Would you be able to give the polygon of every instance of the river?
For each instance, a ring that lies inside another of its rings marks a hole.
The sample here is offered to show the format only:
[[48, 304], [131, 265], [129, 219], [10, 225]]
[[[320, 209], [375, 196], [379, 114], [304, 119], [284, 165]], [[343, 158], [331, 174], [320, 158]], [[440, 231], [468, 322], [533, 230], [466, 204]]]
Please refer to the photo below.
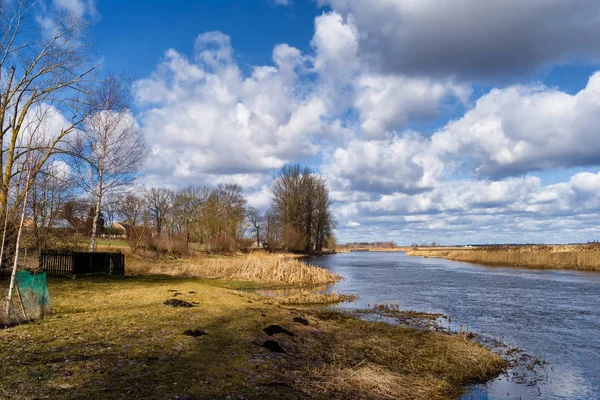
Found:
[[360, 294], [360, 300], [341, 307], [366, 308], [370, 305], [385, 303], [399, 303], [401, 308], [436, 313], [442, 313], [452, 317], [451, 329], [457, 329], [464, 325], [471, 331], [504, 341], [548, 362], [542, 377], [535, 384], [519, 382], [505, 374], [483, 385], [475, 385], [468, 390], [462, 399], [600, 399], [600, 273], [586, 273], [571, 271], [548, 271], [512, 268], [489, 267], [434, 258], [410, 257], [398, 252], [350, 252], [309, 259], [310, 263], [323, 266], [346, 278], [329, 289], [339, 292]]

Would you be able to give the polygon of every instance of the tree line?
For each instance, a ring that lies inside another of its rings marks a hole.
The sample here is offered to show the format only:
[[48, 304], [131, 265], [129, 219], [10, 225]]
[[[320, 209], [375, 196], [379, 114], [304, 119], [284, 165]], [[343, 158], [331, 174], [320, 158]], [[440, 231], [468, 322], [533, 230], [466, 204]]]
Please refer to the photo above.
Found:
[[[273, 195], [271, 207], [264, 213], [253, 207], [248, 206], [241, 186], [233, 183], [220, 184], [215, 187], [204, 185], [191, 186], [176, 191], [163, 188], [152, 188], [134, 192], [130, 191], [110, 192], [103, 203], [97, 222], [98, 234], [126, 236], [133, 253], [141, 248], [155, 251], [183, 253], [188, 251], [192, 245], [214, 252], [230, 253], [249, 248], [262, 248], [272, 251], [284, 251], [314, 254], [334, 245], [333, 227], [334, 223], [331, 213], [331, 204], [325, 180], [308, 168], [297, 165], [286, 165], [276, 174], [271, 187]], [[97, 204], [88, 197], [69, 196], [62, 181], [54, 181], [55, 186], [49, 185], [46, 176], [44, 185], [39, 185], [32, 193], [40, 198], [32, 198], [32, 210], [42, 210], [31, 233], [40, 248], [67, 242], [73, 232], [81, 236], [91, 236]], [[67, 224], [65, 229], [57, 229], [56, 220]], [[124, 230], [115, 229], [115, 223]]]

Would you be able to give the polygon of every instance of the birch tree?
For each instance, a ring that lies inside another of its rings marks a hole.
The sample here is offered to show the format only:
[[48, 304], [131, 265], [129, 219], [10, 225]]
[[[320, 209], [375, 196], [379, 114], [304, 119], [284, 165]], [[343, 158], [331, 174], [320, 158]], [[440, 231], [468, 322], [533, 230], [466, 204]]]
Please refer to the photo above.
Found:
[[109, 194], [118, 191], [132, 184], [137, 177], [137, 172], [143, 161], [146, 154], [146, 147], [143, 133], [130, 113], [129, 84], [127, 80], [114, 76], [110, 76], [99, 84], [92, 97], [96, 112], [88, 117], [73, 146], [76, 170], [82, 188], [86, 193], [90, 194], [94, 204], [89, 251], [95, 252], [99, 218], [102, 212], [103, 200]]

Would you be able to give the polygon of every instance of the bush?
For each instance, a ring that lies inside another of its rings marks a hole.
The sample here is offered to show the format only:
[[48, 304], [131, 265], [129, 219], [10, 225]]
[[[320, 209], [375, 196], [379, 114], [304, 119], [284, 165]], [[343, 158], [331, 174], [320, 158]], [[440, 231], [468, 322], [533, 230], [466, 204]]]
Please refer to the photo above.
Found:
[[220, 234], [210, 242], [210, 251], [220, 254], [228, 254], [234, 252], [237, 248], [237, 244], [236, 239], [224, 234]]
[[184, 256], [188, 254], [188, 250], [186, 244], [185, 235], [181, 235], [170, 239], [163, 239], [152, 237], [144, 237], [144, 246], [145, 248], [154, 252], [158, 255], [165, 255]]

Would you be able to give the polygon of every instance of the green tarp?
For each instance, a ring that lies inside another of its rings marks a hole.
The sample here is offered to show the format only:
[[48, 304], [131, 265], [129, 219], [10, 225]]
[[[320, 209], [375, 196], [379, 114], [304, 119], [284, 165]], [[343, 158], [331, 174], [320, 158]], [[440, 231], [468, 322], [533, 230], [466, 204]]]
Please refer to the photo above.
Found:
[[46, 283], [46, 272], [32, 274], [28, 271], [17, 271], [15, 277], [15, 282], [19, 291], [28, 318], [38, 318], [50, 310], [50, 298]]

